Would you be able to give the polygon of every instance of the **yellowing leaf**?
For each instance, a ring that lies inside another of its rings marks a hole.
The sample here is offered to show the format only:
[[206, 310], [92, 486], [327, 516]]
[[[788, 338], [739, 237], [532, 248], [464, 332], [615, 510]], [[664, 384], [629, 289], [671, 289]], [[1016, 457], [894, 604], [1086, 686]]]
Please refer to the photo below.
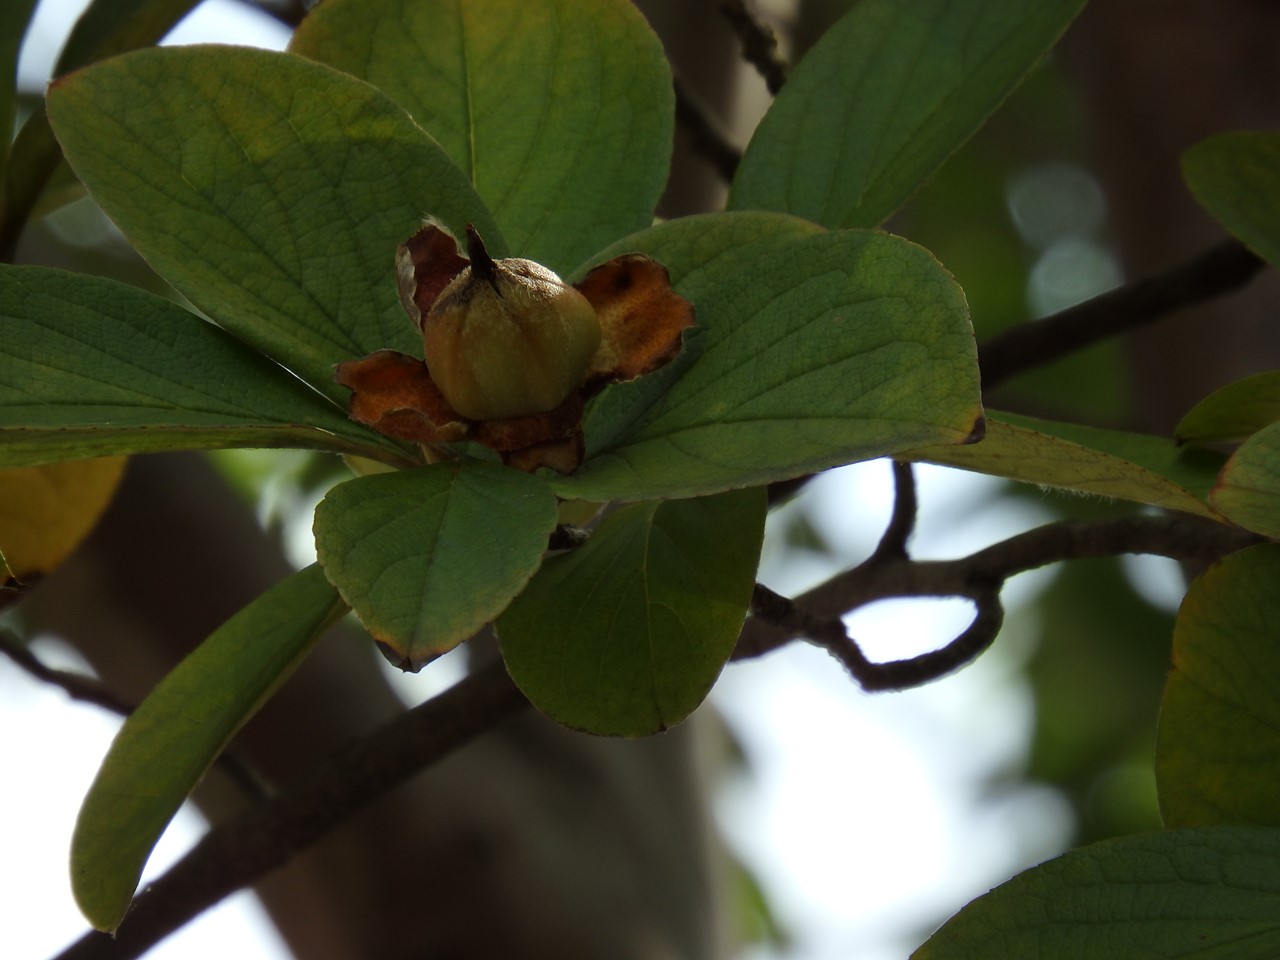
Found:
[[918, 449], [905, 455], [906, 459], [928, 462], [1039, 485], [1174, 509], [1214, 519], [1222, 518], [1205, 500], [1222, 464], [1222, 455], [1204, 449], [1180, 447], [1165, 438], [1042, 420], [1005, 413], [992, 413], [987, 419], [985, 437], [981, 442], [964, 446], [947, 445]]
[[109, 502], [123, 472], [125, 458], [116, 456], [89, 460], [71, 461], [0, 471], [0, 560], [7, 569], [1, 573], [20, 582], [47, 574], [61, 563], [90, 531]]

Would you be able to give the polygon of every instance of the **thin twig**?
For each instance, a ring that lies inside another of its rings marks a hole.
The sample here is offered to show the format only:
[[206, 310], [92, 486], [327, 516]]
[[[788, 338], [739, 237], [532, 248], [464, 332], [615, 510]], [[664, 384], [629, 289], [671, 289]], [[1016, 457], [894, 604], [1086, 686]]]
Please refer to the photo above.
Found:
[[[59, 688], [72, 699], [99, 707], [122, 717], [128, 717], [136, 708], [117, 696], [98, 681], [78, 673], [51, 668], [42, 662], [19, 637], [6, 630], [0, 630], [0, 651], [33, 678]], [[261, 780], [239, 756], [232, 752], [223, 752], [214, 763], [237, 787], [247, 799], [256, 802], [266, 800], [269, 795]]]
[[934, 681], [966, 665], [987, 649], [999, 633], [1004, 614], [997, 585], [971, 589], [969, 596], [977, 608], [975, 618], [963, 632], [942, 647], [918, 656], [885, 662], [873, 662], [867, 658], [840, 618], [819, 618], [792, 601], [757, 583], [753, 593], [752, 613], [825, 649], [842, 662], [862, 688], [870, 693], [909, 689]]
[[785, 84], [789, 67], [777, 52], [777, 40], [773, 30], [758, 17], [748, 6], [745, 0], [721, 0], [720, 10], [741, 41], [744, 59], [753, 66], [765, 81], [769, 93], [776, 96]]
[[73, 700], [94, 705], [125, 718], [134, 710], [131, 705], [122, 700], [96, 680], [78, 673], [51, 668], [42, 662], [19, 637], [7, 630], [0, 630], [0, 651], [27, 673], [37, 680], [58, 687]]
[[983, 387], [988, 390], [1028, 370], [1043, 365], [1088, 346], [1161, 319], [1178, 310], [1223, 295], [1247, 284], [1266, 264], [1237, 240], [1226, 240], [1198, 256], [1154, 276], [1129, 283], [1046, 318], [1017, 326], [992, 336], [978, 345]]
[[152, 946], [231, 893], [280, 865], [353, 813], [528, 705], [498, 661], [476, 672], [443, 693], [393, 719], [378, 730], [345, 746], [306, 779], [238, 818], [212, 829], [184, 858], [136, 898], [132, 909], [115, 935], [89, 933], [59, 955], [58, 960], [126, 960], [140, 956]]
[[[1136, 516], [1114, 519], [1057, 522], [1014, 536], [963, 558], [945, 561], [917, 561], [886, 556], [843, 572], [796, 598], [793, 604], [820, 624], [878, 599], [910, 597], [965, 597], [980, 605], [985, 593], [1018, 574], [1062, 560], [1095, 558], [1140, 553], [1207, 563], [1262, 540], [1250, 532], [1183, 513], [1158, 516]], [[766, 654], [805, 634], [798, 621], [788, 618], [770, 619], [768, 607], [757, 610], [745, 624], [734, 653], [734, 659], [745, 659]]]
[[894, 460], [892, 464], [895, 494], [894, 505], [890, 520], [874, 552], [867, 562], [878, 562], [890, 558], [907, 559], [907, 543], [915, 528], [918, 506], [918, 502], [914, 472], [912, 464]]

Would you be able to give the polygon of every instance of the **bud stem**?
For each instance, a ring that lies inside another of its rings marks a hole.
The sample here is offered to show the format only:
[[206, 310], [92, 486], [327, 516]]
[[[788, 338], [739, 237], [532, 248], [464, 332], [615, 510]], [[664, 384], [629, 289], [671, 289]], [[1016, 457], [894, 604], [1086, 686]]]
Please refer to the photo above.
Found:
[[468, 256], [471, 262], [472, 277], [487, 281], [498, 293], [497, 280], [497, 267], [495, 262], [488, 253], [480, 236], [472, 224], [468, 224], [466, 228]]

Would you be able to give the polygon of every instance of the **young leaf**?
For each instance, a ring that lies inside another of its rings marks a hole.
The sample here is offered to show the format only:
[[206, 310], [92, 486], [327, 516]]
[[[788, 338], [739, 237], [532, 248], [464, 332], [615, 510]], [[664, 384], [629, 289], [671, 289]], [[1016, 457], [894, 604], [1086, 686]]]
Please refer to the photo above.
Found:
[[1219, 825], [1280, 826], [1280, 702], [1276, 700], [1274, 679], [1280, 669], [1280, 651], [1276, 644], [1276, 624], [1280, 622], [1280, 547], [1265, 544], [1236, 553], [1207, 570], [1191, 586], [1181, 606], [1174, 631], [1173, 664], [1161, 708], [1156, 756], [1156, 772], [1161, 810], [1166, 824], [1176, 827]]
[[370, 85], [300, 57], [260, 50], [222, 47], [176, 47], [139, 51], [96, 64], [54, 83], [47, 98], [50, 118], [69, 161], [98, 203], [153, 266], [197, 307], [238, 337], [285, 365], [320, 390], [344, 403], [348, 392], [334, 383], [332, 365], [386, 347], [420, 353], [420, 338], [401, 307], [394, 279], [394, 250], [431, 212], [461, 235], [465, 223], [474, 223], [495, 252], [504, 249], [501, 235], [463, 174], [401, 109]]
[[491, 210], [515, 255], [530, 258], [562, 273], [608, 242], [648, 224], [666, 179], [672, 141], [674, 105], [669, 68], [659, 42], [630, 0], [544, 0], [514, 4], [503, 0], [414, 0], [331, 0], [310, 12], [297, 31], [289, 48], [371, 82], [398, 102], [433, 136], [470, 179]]
[[1180, 958], [1186, 960], [1272, 960], [1280, 951], [1280, 830], [1213, 828], [1132, 835], [1086, 846], [1026, 871], [965, 907], [911, 956], [915, 960], [1130, 960], [1134, 958]]
[[233, 616], [157, 685], [117, 734], [81, 808], [72, 840], [71, 873], [73, 893], [85, 917], [98, 930], [114, 931], [124, 917], [149, 854], [178, 808], [231, 738], [299, 664], [320, 634], [347, 610], [318, 567], [313, 565], [283, 580]]
[[1238, 525], [1272, 538], [1280, 537], [1280, 421], [1263, 428], [1251, 436], [1234, 452], [1222, 470], [1217, 483], [1209, 497], [1211, 505]]
[[123, 472], [125, 458], [111, 457], [0, 471], [0, 584], [11, 577], [20, 583], [44, 576], [56, 568], [90, 531], [108, 504]]
[[765, 499], [762, 488], [691, 500], [648, 502], [625, 506], [608, 515], [584, 546], [549, 560], [497, 622], [498, 636], [509, 674], [534, 705], [560, 724], [602, 735], [640, 736], [660, 731], [682, 721], [705, 697], [732, 651], [750, 599], [762, 540]]
[[941, 164], [973, 134], [1055, 42], [1083, 6], [1085, 0], [999, 0], [981, 3], [955, 3], [950, 0], [862, 0], [824, 36], [798, 65], [753, 136], [733, 183], [730, 208], [770, 210], [792, 213], [832, 227], [874, 227], [885, 221]]
[[1158, 506], [1217, 519], [1221, 516], [1205, 502], [1223, 458], [1208, 449], [1180, 448], [1166, 438], [1054, 422], [1000, 413], [990, 415], [983, 441], [966, 447], [944, 446], [911, 451], [904, 457], [1045, 486]]
[[0, 265], [0, 468], [128, 452], [221, 447], [298, 447], [358, 453], [377, 458], [403, 461], [407, 455], [393, 443], [350, 422], [342, 410], [248, 347], [169, 301], [113, 281], [38, 267]]
[[1199, 202], [1236, 236], [1260, 256], [1274, 264], [1280, 264], [1280, 132], [1241, 131], [1215, 135], [1193, 146], [1183, 156], [1183, 175]]
[[1267, 371], [1232, 383], [1212, 393], [1189, 411], [1176, 428], [1175, 435], [1179, 442], [1242, 441], [1252, 434], [1280, 419], [1280, 371]]
[[472, 461], [359, 478], [335, 487], [318, 506], [314, 520], [317, 552], [325, 572], [393, 663], [413, 671], [468, 638], [501, 612], [538, 569], [557, 519], [555, 498], [542, 480], [509, 468]]
[[[667, 264], [677, 291], [696, 305], [698, 327], [671, 374], [660, 373], [661, 392], [642, 380], [606, 393], [586, 420], [588, 459], [576, 475], [553, 480], [556, 491], [567, 498], [627, 500], [692, 496], [766, 483], [845, 463], [886, 455], [927, 443], [957, 443], [969, 438], [982, 415], [972, 333], [962, 292], [928, 252], [897, 237], [862, 231], [812, 233], [788, 219], [729, 214], [681, 221], [628, 238], [629, 245]], [[781, 221], [782, 229], [773, 237], [767, 230]]]

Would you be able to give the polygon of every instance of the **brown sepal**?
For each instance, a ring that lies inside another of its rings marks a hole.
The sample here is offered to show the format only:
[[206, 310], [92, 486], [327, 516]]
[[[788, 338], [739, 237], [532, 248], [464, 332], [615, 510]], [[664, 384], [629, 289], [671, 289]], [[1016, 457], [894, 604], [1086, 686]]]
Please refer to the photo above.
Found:
[[576, 470], [581, 464], [585, 454], [585, 446], [582, 431], [578, 428], [573, 436], [563, 439], [553, 440], [503, 454], [503, 460], [506, 465], [531, 473], [542, 467], [546, 467], [563, 474], [569, 474]]
[[581, 464], [585, 450], [581, 427], [585, 404], [582, 391], [575, 391], [563, 404], [549, 412], [499, 420], [475, 422], [472, 439], [502, 454], [504, 464], [532, 473], [544, 466], [566, 474], [574, 471]]
[[569, 437], [580, 424], [584, 412], [585, 404], [580, 392], [576, 390], [565, 402], [551, 411], [523, 416], [475, 422], [472, 438], [498, 452], [507, 453], [547, 441]]
[[458, 274], [469, 265], [469, 260], [459, 254], [455, 239], [439, 227], [428, 224], [396, 249], [396, 270], [397, 284], [402, 304], [417, 327], [421, 328], [423, 320], [439, 295]]
[[660, 262], [641, 254], [625, 254], [592, 269], [576, 286], [596, 311], [602, 329], [602, 342], [588, 375], [590, 381], [605, 383], [630, 380], [654, 370], [673, 359], [680, 352], [682, 332], [695, 324], [694, 306], [671, 288], [668, 271]]
[[353, 390], [348, 412], [352, 419], [394, 438], [419, 443], [451, 442], [462, 439], [468, 432], [468, 423], [449, 406], [432, 380], [423, 360], [386, 348], [358, 360], [339, 363], [336, 369], [336, 382]]

